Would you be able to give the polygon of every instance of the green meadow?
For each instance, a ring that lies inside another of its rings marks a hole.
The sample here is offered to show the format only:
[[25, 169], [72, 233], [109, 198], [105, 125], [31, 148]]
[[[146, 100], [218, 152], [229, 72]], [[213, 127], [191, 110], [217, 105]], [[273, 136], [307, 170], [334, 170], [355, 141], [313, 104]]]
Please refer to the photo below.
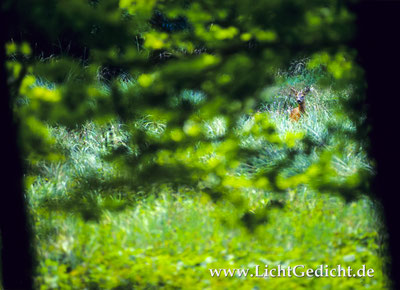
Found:
[[[49, 129], [56, 142], [52, 145], [65, 155], [63, 162], [38, 162], [27, 174], [26, 183], [29, 205], [34, 224], [39, 263], [36, 284], [39, 289], [238, 289], [337, 289], [383, 289], [389, 285], [384, 271], [385, 255], [384, 233], [376, 203], [364, 195], [348, 203], [339, 195], [323, 194], [304, 183], [279, 193], [250, 186], [241, 192], [252, 214], [268, 209], [265, 220], [251, 231], [246, 227], [234, 222], [245, 213], [226, 200], [214, 201], [205, 193], [186, 186], [172, 186], [167, 183], [134, 192], [126, 192], [120, 188], [107, 185], [118, 173], [118, 167], [110, 157], [115, 151], [123, 150], [124, 154], [135, 154], [128, 145], [129, 133], [125, 124], [115, 120], [106, 125], [88, 122], [71, 130], [58, 125]], [[318, 70], [309, 70], [304, 66], [302, 70], [278, 75], [279, 85], [263, 90], [257, 111], [241, 118], [236, 130], [243, 148], [256, 148], [259, 154], [243, 162], [236, 171], [236, 176], [247, 176], [275, 164], [286, 157], [287, 152], [259, 138], [242, 133], [259, 118], [269, 119], [276, 127], [279, 138], [284, 139], [289, 133], [309, 136], [314, 142], [310, 152], [304, 152], [303, 144], [293, 144], [299, 151], [294, 162], [285, 169], [290, 176], [302, 171], [321, 158], [320, 148], [324, 148], [325, 155], [332, 148], [332, 168], [338, 181], [360, 170], [366, 170], [373, 173], [373, 167], [365, 152], [353, 141], [341, 138], [340, 134], [328, 134], [328, 124], [338, 124], [346, 130], [355, 130], [354, 124], [342, 114], [341, 99], [346, 99], [351, 92], [345, 90], [338, 92], [315, 85], [322, 72]], [[211, 276], [210, 269], [250, 269], [252, 273], [258, 264], [261, 269], [303, 265], [309, 268], [316, 268], [320, 265], [358, 269], [363, 265], [374, 270], [374, 277], [351, 278], [325, 277], [318, 278], [298, 277], [263, 278]], [[288, 92], [289, 86], [313, 82], [311, 93], [307, 97], [307, 111], [298, 123], [290, 121], [288, 110], [297, 105]], [[143, 116], [133, 125], [155, 136], [163, 134], [166, 125], [150, 116]], [[212, 139], [227, 130], [223, 119], [215, 118], [210, 122], [202, 122], [203, 129]], [[199, 102], [205, 97], [201, 92], [185, 91], [179, 98]], [[122, 86], [136, 86], [136, 82], [120, 80]], [[339, 144], [344, 151], [335, 150]]]
[[[151, 0], [29, 1], [7, 1], [0, 11], [9, 17], [6, 37], [1, 39], [5, 64], [2, 90], [9, 101], [6, 109], [17, 128], [7, 131], [19, 147], [12, 145], [7, 156], [22, 168], [14, 181], [15, 189], [3, 196], [13, 200], [9, 205], [0, 200], [0, 230], [3, 250], [1, 279], [6, 286], [23, 285], [26, 289], [386, 289], [390, 289], [388, 246], [388, 235], [383, 222], [381, 205], [374, 199], [371, 184], [376, 174], [375, 161], [369, 156], [370, 144], [365, 92], [367, 85], [355, 49], [351, 47], [356, 26], [356, 18], [347, 2], [339, 0], [279, 1], [183, 0], [171, 1]], [[18, 257], [22, 268], [8, 268]], [[8, 241], [23, 236], [21, 246]], [[4, 255], [8, 248], [15, 254]]]

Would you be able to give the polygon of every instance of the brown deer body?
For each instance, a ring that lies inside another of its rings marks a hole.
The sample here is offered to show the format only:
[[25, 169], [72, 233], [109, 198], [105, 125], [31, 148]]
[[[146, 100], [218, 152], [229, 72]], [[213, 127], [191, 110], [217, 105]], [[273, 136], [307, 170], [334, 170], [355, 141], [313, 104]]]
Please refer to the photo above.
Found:
[[305, 95], [309, 93], [310, 89], [309, 87], [308, 87], [303, 90], [299, 91], [298, 91], [293, 88], [291, 88], [291, 89], [294, 94], [296, 98], [296, 102], [298, 103], [298, 107], [295, 108], [291, 111], [290, 116], [290, 120], [293, 121], [298, 121], [300, 118], [305, 112]]

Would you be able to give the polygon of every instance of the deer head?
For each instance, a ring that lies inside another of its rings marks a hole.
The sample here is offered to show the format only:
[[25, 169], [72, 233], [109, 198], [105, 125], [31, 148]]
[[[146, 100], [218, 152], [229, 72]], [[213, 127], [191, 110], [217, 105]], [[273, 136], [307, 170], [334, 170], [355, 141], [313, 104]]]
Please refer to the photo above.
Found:
[[293, 92], [296, 99], [296, 102], [300, 105], [304, 104], [305, 100], [305, 96], [310, 92], [310, 87], [306, 87], [305, 89], [299, 91], [291, 87], [291, 91]]

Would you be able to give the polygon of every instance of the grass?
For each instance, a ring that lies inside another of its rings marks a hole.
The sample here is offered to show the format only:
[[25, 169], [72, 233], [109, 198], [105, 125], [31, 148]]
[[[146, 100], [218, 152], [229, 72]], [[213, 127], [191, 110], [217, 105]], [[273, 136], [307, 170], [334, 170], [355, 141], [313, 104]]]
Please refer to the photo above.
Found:
[[[376, 253], [377, 217], [368, 213], [373, 212], [373, 207], [367, 198], [347, 205], [338, 199], [308, 193], [305, 188], [303, 194], [293, 195], [285, 211], [277, 210], [270, 213], [270, 221], [267, 225], [260, 227], [255, 235], [250, 235], [242, 228], [230, 228], [219, 224], [221, 212], [229, 218], [232, 207], [221, 205], [217, 206], [201, 196], [188, 197], [165, 190], [158, 198], [150, 197], [142, 201], [134, 208], [117, 213], [105, 212], [100, 222], [85, 222], [76, 215], [43, 213], [36, 224], [40, 253], [40, 275], [36, 282], [43, 288], [82, 289], [95, 285], [100, 289], [111, 289], [118, 287], [159, 288], [157, 287], [198, 289], [211, 288], [231, 288], [274, 287], [295, 288], [299, 287], [314, 288], [326, 287], [334, 289], [363, 288], [382, 289], [385, 282], [382, 261]], [[254, 279], [210, 278], [209, 268], [251, 268], [266, 264], [271, 266], [282, 265], [308, 265], [312, 267], [322, 264], [350, 266], [354, 268], [366, 264], [375, 270], [375, 278], [353, 279], [295, 279], [285, 278], [273, 280], [269, 279]], [[269, 195], [257, 193], [257, 204], [268, 202]]]
[[[376, 206], [367, 196], [346, 204], [340, 197], [317, 193], [304, 184], [283, 194], [250, 188], [243, 193], [255, 213], [277, 201], [285, 204], [283, 209], [271, 207], [267, 215], [268, 222], [258, 227], [253, 234], [231, 222], [240, 213], [228, 201], [212, 202], [209, 197], [186, 187], [155, 186], [148, 192], [130, 192], [125, 188], [111, 183], [119, 175], [118, 168], [106, 157], [123, 147], [125, 154], [138, 154], [129, 147], [129, 129], [115, 121], [106, 126], [89, 122], [73, 130], [58, 126], [49, 128], [56, 140], [55, 147], [67, 157], [62, 163], [39, 163], [27, 173], [26, 183], [30, 208], [35, 227], [35, 235], [39, 260], [36, 286], [40, 289], [260, 289], [268, 288], [291, 289], [384, 289], [389, 286], [384, 270], [384, 244], [382, 240], [382, 226]], [[279, 137], [284, 138], [289, 133], [302, 133], [314, 141], [313, 152], [300, 154], [288, 169], [289, 176], [301, 172], [318, 159], [321, 148], [338, 148], [332, 161], [339, 176], [348, 176], [362, 169], [372, 171], [372, 166], [360, 144], [341, 138], [329, 131], [329, 124], [334, 124], [345, 132], [355, 130], [355, 125], [341, 115], [340, 98], [347, 98], [351, 91], [336, 92], [316, 85], [319, 71], [307, 72], [302, 65], [295, 65], [289, 71], [280, 73], [284, 80], [282, 84], [263, 91], [258, 111], [275, 124]], [[311, 267], [325, 265], [357, 268], [364, 265], [375, 270], [374, 278], [223, 278], [211, 277], [209, 268], [252, 268], [259, 265], [263, 268], [266, 263], [270, 267], [304, 265]], [[262, 139], [249, 136], [241, 140], [241, 147], [259, 149], [259, 156], [244, 163], [242, 175], [273, 166], [288, 153]], [[304, 83], [313, 84], [313, 92], [307, 99], [307, 113], [297, 124], [289, 121], [288, 112], [295, 104], [288, 94], [288, 85], [298, 85]], [[165, 129], [165, 123], [150, 116], [144, 116], [131, 125], [159, 137]], [[221, 117], [202, 124], [210, 138], [224, 135], [226, 123]], [[199, 92], [185, 91], [180, 98], [195, 103], [202, 103], [206, 97]], [[242, 118], [237, 127], [238, 132], [254, 121], [254, 115]], [[123, 86], [135, 85], [128, 80]], [[303, 145], [296, 144], [301, 152]]]

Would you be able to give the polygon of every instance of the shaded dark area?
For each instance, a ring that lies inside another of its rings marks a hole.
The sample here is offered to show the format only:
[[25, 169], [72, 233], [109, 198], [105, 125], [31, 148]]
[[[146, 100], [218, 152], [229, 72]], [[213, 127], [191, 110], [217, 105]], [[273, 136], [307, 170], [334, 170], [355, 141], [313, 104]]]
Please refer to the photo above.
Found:
[[179, 17], [175, 19], [170, 19], [166, 17], [163, 13], [159, 11], [155, 11], [153, 16], [151, 20], [150, 21], [151, 25], [156, 29], [166, 32], [175, 32], [185, 30], [190, 28], [190, 26], [186, 18], [182, 17]]
[[[3, 154], [1, 179], [2, 189], [0, 196], [0, 228], [1, 238], [0, 242], [1, 250], [1, 268], [2, 282], [4, 289], [32, 289], [33, 285], [33, 264], [31, 236], [31, 229], [27, 217], [26, 206], [25, 208], [22, 182], [23, 174], [21, 165], [20, 154], [17, 145], [17, 127], [13, 120], [10, 102], [10, 97], [6, 81], [6, 74], [4, 65], [5, 55], [5, 43], [8, 36], [3, 32], [0, 37], [0, 60], [1, 64], [0, 71], [0, 91], [1, 123], [4, 127], [2, 131], [3, 145], [4, 154]], [[2, 9], [0, 17], [0, 23], [3, 30], [7, 31], [9, 17], [5, 16]]]
[[358, 33], [356, 38], [355, 45], [359, 53], [359, 63], [365, 68], [365, 77], [367, 84], [368, 122], [372, 128], [370, 135], [371, 143], [370, 153], [377, 162], [377, 174], [373, 184], [373, 190], [376, 196], [383, 204], [386, 223], [389, 233], [389, 249], [391, 257], [390, 266], [390, 276], [394, 284], [392, 289], [400, 289], [400, 279], [397, 272], [400, 267], [400, 239], [399, 230], [400, 212], [398, 206], [398, 178], [400, 159], [399, 149], [396, 142], [400, 100], [398, 91], [400, 56], [399, 57], [400, 47], [397, 37], [400, 24], [400, 2], [394, 1], [363, 1], [353, 8], [358, 15]]

